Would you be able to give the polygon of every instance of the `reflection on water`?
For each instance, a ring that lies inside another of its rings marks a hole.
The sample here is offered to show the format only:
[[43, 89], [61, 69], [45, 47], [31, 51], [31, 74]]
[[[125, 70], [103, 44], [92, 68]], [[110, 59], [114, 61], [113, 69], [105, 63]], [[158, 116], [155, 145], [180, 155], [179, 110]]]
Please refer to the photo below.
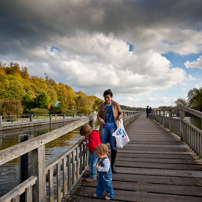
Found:
[[[26, 134], [35, 137], [39, 136], [53, 130], [57, 129], [65, 125], [63, 123], [58, 123], [56, 124], [39, 126], [35, 127], [20, 129], [6, 131], [2, 131], [0, 134], [0, 150], [7, 148], [14, 145], [18, 144], [18, 141], [19, 135]], [[46, 163], [50, 162], [51, 161], [73, 145], [78, 141], [81, 137], [79, 133], [80, 128], [77, 128], [77, 129], [71, 132], [66, 134], [59, 138], [45, 145], [46, 156], [45, 157]], [[19, 171], [18, 158], [7, 163], [2, 166], [0, 166], [0, 197], [5, 194], [9, 191], [11, 190], [19, 184]], [[70, 123], [71, 122], [66, 122], [65, 126], [66, 125]]]

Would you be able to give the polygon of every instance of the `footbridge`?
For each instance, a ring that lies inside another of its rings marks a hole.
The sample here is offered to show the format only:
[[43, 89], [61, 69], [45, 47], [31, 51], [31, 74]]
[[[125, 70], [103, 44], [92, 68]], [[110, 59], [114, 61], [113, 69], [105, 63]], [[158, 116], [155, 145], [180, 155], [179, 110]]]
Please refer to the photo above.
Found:
[[[117, 173], [113, 174], [113, 179], [112, 183], [114, 188], [115, 194], [113, 201], [156, 201], [183, 201], [192, 202], [202, 201], [202, 165], [201, 161], [202, 149], [202, 130], [193, 125], [185, 119], [187, 112], [202, 119], [202, 113], [185, 107], [154, 111], [151, 119], [147, 119], [145, 114], [135, 113], [129, 113], [124, 116], [125, 129], [131, 141], [123, 148], [118, 150], [116, 161], [116, 167]], [[83, 118], [59, 129], [4, 150], [0, 151], [0, 165], [27, 153], [32, 153], [33, 167], [32, 172], [28, 179], [23, 182], [4, 196], [0, 198], [1, 202], [12, 201], [18, 201], [24, 196], [22, 200], [31, 202], [34, 201], [64, 201], [70, 201], [75, 202], [80, 201], [93, 202], [105, 201], [104, 197], [106, 193], [100, 198], [93, 198], [96, 187], [96, 182], [86, 182], [85, 178], [88, 174], [88, 149], [82, 144], [83, 139], [79, 140], [75, 145], [52, 162], [45, 166], [44, 153], [46, 143], [61, 136], [65, 133], [89, 122], [90, 126], [94, 126], [96, 114], [91, 116]]]

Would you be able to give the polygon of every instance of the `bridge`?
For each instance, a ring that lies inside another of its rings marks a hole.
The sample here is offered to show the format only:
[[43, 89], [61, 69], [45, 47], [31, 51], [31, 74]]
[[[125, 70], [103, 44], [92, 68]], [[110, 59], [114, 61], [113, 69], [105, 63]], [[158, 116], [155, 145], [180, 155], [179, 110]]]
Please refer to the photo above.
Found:
[[[202, 119], [202, 113], [185, 107], [169, 109], [158, 111], [152, 114], [152, 120], [146, 119], [145, 114], [141, 115], [134, 113], [124, 117], [125, 128], [131, 140], [123, 149], [119, 149], [116, 161], [117, 174], [113, 174], [113, 185], [115, 192], [115, 196], [112, 201], [195, 201], [193, 202], [202, 201], [202, 166], [201, 161], [202, 149], [201, 145], [202, 141], [201, 135], [202, 131], [184, 119], [186, 113], [190, 113]], [[48, 142], [79, 126], [89, 122], [91, 126], [94, 126], [95, 116], [86, 117], [64, 127], [28, 141], [4, 150], [0, 151], [0, 165], [24, 154], [31, 152], [34, 160], [34, 170], [29, 178], [1, 198], [0, 201], [4, 202], [9, 201], [19, 201], [20, 195], [25, 194], [25, 201], [76, 201], [103, 201], [104, 197], [93, 199], [93, 193], [95, 192], [96, 182], [87, 183], [84, 179], [89, 171], [87, 170], [88, 150], [82, 143], [83, 139], [78, 142], [69, 150], [47, 165], [45, 165], [44, 156], [44, 145]], [[179, 114], [179, 117], [175, 117], [174, 114]]]

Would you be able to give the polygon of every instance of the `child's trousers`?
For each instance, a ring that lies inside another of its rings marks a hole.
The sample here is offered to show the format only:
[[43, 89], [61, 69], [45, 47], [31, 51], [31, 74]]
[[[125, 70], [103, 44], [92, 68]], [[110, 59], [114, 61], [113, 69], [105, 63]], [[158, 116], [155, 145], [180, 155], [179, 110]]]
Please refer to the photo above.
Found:
[[96, 190], [96, 195], [99, 196], [97, 197], [102, 196], [104, 189], [107, 193], [107, 196], [111, 198], [114, 197], [114, 192], [112, 184], [112, 175], [108, 174], [110, 173], [104, 172], [99, 172], [99, 174]]
[[96, 166], [98, 159], [97, 155], [93, 153], [90, 151], [89, 158], [90, 173], [90, 178], [96, 178], [97, 170], [96, 171]]

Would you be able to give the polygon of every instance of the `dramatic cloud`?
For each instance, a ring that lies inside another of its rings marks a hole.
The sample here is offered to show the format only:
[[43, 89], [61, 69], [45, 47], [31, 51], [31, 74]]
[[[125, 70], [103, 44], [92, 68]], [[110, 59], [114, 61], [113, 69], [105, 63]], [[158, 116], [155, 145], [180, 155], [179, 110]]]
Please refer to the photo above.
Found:
[[[1, 0], [0, 5], [0, 24], [1, 28], [0, 37], [0, 61], [7, 62], [13, 61], [28, 67], [29, 74], [34, 75], [42, 76], [46, 73], [57, 82], [62, 82], [71, 86], [76, 90], [82, 90], [89, 94], [98, 94], [107, 88], [111, 88], [117, 95], [128, 94], [128, 102], [131, 98], [130, 95], [150, 93], [154, 90], [167, 89], [173, 86], [187, 81], [191, 81], [195, 79], [183, 69], [172, 65], [170, 61], [162, 55], [169, 52], [173, 52], [183, 56], [202, 52], [202, 34], [201, 30], [202, 15], [201, 13], [202, 5], [200, 0], [191, 1], [189, 0], [178, 1], [174, 0], [157, 0], [153, 1], [145, 0], [104, 0], [100, 1], [90, 0], [60, 0], [56, 1], [52, 0], [47, 1], [7, 0]], [[196, 62], [185, 62], [185, 67], [201, 67], [201, 56]]]

